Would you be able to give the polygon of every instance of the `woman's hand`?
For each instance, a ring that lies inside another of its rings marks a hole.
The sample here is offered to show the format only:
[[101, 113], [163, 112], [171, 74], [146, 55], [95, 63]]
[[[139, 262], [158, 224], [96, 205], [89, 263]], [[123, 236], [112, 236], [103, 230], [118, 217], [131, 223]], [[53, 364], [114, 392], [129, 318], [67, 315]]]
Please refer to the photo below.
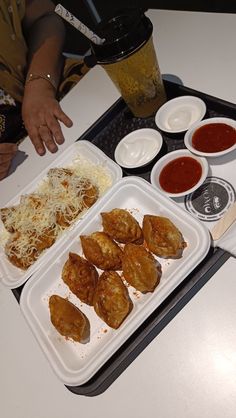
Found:
[[0, 143], [0, 180], [7, 176], [11, 163], [11, 162], [15, 155], [18, 149], [16, 144], [6, 143]]
[[69, 117], [64, 113], [55, 97], [54, 90], [47, 80], [39, 79], [28, 83], [25, 88], [25, 92], [22, 107], [22, 116], [26, 130], [36, 150], [39, 155], [44, 155], [46, 151], [46, 147], [52, 154], [58, 150], [57, 144], [59, 145], [64, 142], [64, 137], [59, 122], [60, 120], [66, 127], [71, 127], [73, 123]]

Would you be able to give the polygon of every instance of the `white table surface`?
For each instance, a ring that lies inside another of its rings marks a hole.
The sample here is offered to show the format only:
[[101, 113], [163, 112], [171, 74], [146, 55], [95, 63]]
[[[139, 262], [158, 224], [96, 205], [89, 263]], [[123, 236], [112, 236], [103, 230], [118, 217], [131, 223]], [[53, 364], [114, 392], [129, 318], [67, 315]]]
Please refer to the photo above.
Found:
[[[198, 293], [107, 390], [101, 395], [91, 398], [72, 394], [57, 379], [31, 333], [10, 290], [0, 285], [0, 415], [4, 418], [72, 418], [80, 416], [91, 418], [99, 417], [108, 418], [142, 418], [146, 417], [175, 418], [234, 418], [236, 413], [236, 305], [235, 301], [236, 287], [235, 272], [236, 262], [234, 258], [230, 258], [224, 265]], [[236, 15], [164, 11], [149, 11], [148, 14], [154, 25], [154, 37], [160, 66], [164, 77], [179, 78], [185, 85], [236, 103], [235, 75], [236, 71], [236, 54], [235, 50], [236, 30]], [[59, 153], [78, 138], [119, 96], [112, 84], [100, 68], [95, 68], [63, 99], [62, 106], [74, 122], [73, 128], [64, 130], [67, 142], [60, 148]], [[39, 157], [34, 153], [30, 143], [27, 139], [20, 146], [20, 158], [26, 158], [7, 179], [0, 183], [0, 202], [2, 206], [47, 165], [56, 156], [48, 154], [44, 157]]]

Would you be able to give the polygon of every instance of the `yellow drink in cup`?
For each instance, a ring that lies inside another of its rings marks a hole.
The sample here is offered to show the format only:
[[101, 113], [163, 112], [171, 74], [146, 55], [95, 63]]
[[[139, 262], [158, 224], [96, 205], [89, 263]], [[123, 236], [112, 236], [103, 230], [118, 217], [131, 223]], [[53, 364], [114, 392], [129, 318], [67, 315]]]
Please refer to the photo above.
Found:
[[137, 117], [147, 117], [154, 114], [157, 110], [166, 100], [166, 96], [153, 44], [152, 36], [139, 50], [126, 58], [116, 63], [103, 65], [102, 66], [106, 71], [120, 92], [123, 98], [132, 112]]
[[152, 34], [152, 25], [149, 19], [143, 14], [139, 13], [132, 15], [121, 15], [110, 20], [105, 26], [105, 30], [101, 36], [108, 40], [103, 45], [94, 47], [93, 50], [98, 62], [105, 70], [118, 89], [134, 116], [139, 117], [148, 117], [154, 114], [158, 109], [166, 100], [166, 95], [158, 63], [153, 43]]

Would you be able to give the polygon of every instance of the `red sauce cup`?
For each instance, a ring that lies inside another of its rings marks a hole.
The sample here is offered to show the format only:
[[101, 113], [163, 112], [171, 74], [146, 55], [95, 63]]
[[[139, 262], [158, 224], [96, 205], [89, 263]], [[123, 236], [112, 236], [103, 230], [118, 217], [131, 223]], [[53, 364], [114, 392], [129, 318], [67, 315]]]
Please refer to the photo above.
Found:
[[209, 118], [202, 121], [193, 125], [186, 133], [184, 137], [184, 142], [186, 147], [193, 153], [200, 156], [207, 157], [220, 157], [233, 151], [236, 149], [236, 121], [232, 119], [224, 117], [215, 117], [213, 118]]
[[167, 154], [159, 160], [157, 162], [154, 166], [151, 172], [151, 183], [164, 194], [174, 198], [182, 197], [193, 192], [199, 188], [206, 178], [208, 173], [208, 163], [206, 158], [200, 157], [193, 154], [188, 150], [184, 149], [180, 149]]

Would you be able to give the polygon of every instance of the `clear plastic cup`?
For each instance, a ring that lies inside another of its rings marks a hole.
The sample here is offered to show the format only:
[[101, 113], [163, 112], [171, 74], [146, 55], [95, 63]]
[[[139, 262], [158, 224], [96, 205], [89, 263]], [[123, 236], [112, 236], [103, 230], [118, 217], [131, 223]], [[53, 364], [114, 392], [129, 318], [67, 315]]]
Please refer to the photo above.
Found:
[[166, 94], [153, 43], [152, 35], [153, 27], [151, 21], [141, 11], [129, 11], [121, 14], [99, 25], [98, 32], [101, 37], [106, 39], [102, 45], [93, 45], [92, 49], [97, 61], [105, 70], [118, 89], [134, 116], [144, 118], [154, 115], [157, 110], [166, 100]]

